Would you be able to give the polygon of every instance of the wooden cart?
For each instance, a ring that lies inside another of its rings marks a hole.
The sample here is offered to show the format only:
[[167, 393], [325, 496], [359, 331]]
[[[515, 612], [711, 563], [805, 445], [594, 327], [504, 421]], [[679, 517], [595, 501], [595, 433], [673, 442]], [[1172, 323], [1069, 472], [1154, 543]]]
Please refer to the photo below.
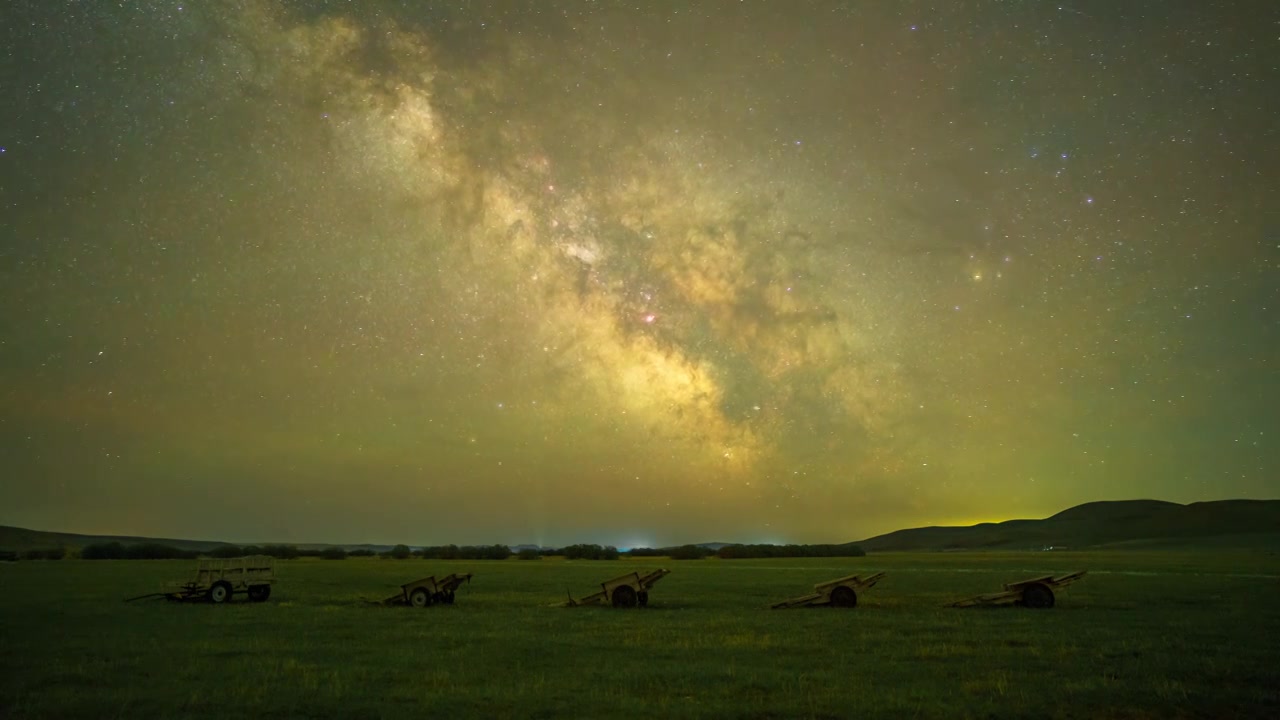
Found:
[[1016, 605], [1036, 609], [1045, 609], [1055, 607], [1055, 592], [1065, 588], [1083, 577], [1087, 571], [1079, 571], [1058, 577], [1050, 575], [1004, 584], [1003, 591], [975, 596], [949, 604], [949, 607], [961, 607]]
[[413, 581], [401, 586], [401, 592], [382, 601], [383, 605], [406, 605], [414, 607], [425, 607], [435, 604], [454, 604], [455, 592], [464, 582], [469, 583], [472, 577], [472, 573], [460, 574], [455, 573], [439, 578], [432, 576]]
[[824, 606], [851, 608], [856, 607], [858, 600], [858, 593], [872, 587], [886, 574], [881, 572], [864, 577], [855, 574], [817, 584], [812, 593], [776, 603], [771, 606], [772, 610], [807, 606]]
[[567, 607], [610, 604], [614, 607], [645, 607], [648, 603], [650, 590], [654, 584], [671, 572], [665, 569], [656, 569], [643, 575], [638, 572], [629, 573], [601, 583], [601, 591], [576, 600], [570, 595], [567, 601], [560, 606]]

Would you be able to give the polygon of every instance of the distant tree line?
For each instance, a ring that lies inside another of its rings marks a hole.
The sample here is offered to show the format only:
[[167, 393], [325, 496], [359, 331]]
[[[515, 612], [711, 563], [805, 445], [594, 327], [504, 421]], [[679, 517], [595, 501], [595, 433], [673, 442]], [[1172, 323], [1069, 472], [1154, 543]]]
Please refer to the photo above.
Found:
[[854, 545], [833, 545], [827, 544], [807, 545], [734, 544], [723, 546], [717, 550], [697, 545], [686, 545], [662, 548], [634, 548], [626, 553], [631, 557], [668, 557], [679, 560], [700, 559], [714, 556], [723, 559], [805, 557], [861, 557], [866, 555], [863, 549]]
[[0, 561], [12, 562], [20, 560], [60, 560], [67, 556], [66, 548], [60, 547], [55, 548], [35, 549], [28, 549], [20, 552], [7, 550], [0, 550]]
[[722, 546], [715, 554], [722, 559], [770, 558], [793, 557], [863, 557], [866, 553], [861, 547], [854, 545], [840, 545], [826, 544], [804, 545], [735, 544]]
[[678, 560], [695, 559], [701, 559], [715, 554], [715, 551], [708, 548], [696, 545], [683, 545], [679, 546], [660, 548], [633, 548], [626, 553], [630, 557], [667, 557]]
[[[504, 560], [513, 555], [508, 545], [478, 546], [462, 546], [452, 545], [425, 547], [415, 551], [406, 545], [400, 544], [381, 554], [367, 547], [349, 551], [339, 546], [320, 548], [301, 548], [291, 545], [220, 545], [205, 551], [189, 550], [156, 543], [125, 544], [113, 541], [86, 545], [79, 553], [82, 559], [191, 559], [200, 557], [233, 558], [254, 555], [264, 555], [279, 559], [315, 558], [337, 560], [353, 557], [381, 557], [391, 559], [407, 559], [413, 557], [433, 559], [488, 560]], [[60, 559], [66, 551], [58, 549], [43, 551], [27, 551], [21, 555], [23, 559]]]
[[625, 553], [630, 557], [668, 557], [669, 548], [632, 548]]
[[[513, 555], [508, 545], [468, 546], [447, 545], [423, 547], [415, 551], [403, 543], [381, 553], [365, 548], [348, 551], [342, 547], [302, 548], [291, 545], [221, 545], [206, 551], [189, 550], [158, 543], [123, 544], [117, 541], [88, 544], [79, 551], [80, 558], [91, 560], [108, 559], [191, 559], [199, 557], [232, 558], [253, 555], [265, 555], [280, 559], [315, 558], [339, 560], [349, 557], [380, 557], [390, 559], [408, 559], [413, 557], [444, 560], [505, 560]], [[866, 553], [860, 546], [823, 544], [811, 545], [731, 544], [715, 550], [700, 545], [687, 545], [659, 548], [634, 548], [624, 553], [629, 557], [667, 557], [677, 560], [701, 559], [714, 556], [723, 559], [813, 557], [862, 557]], [[515, 556], [525, 561], [545, 556], [561, 556], [566, 559], [617, 560], [623, 554], [616, 547], [593, 544], [575, 544], [556, 549], [524, 548]], [[64, 547], [14, 552], [0, 552], [0, 560], [60, 560], [68, 554]]]
[[198, 557], [199, 553], [191, 550], [185, 550], [171, 546], [157, 543], [143, 543], [126, 545], [119, 542], [92, 543], [83, 547], [80, 552], [80, 558], [88, 560], [121, 559], [188, 559]]
[[291, 545], [242, 546], [222, 545], [206, 551], [184, 549], [159, 543], [123, 544], [115, 541], [85, 545], [80, 552], [80, 558], [91, 560], [116, 559], [192, 559], [200, 557], [233, 558], [254, 555], [265, 555], [280, 559], [294, 559], [302, 557], [316, 557], [326, 559], [344, 559], [349, 554], [342, 547], [331, 547], [320, 549], [301, 549]]
[[603, 546], [596, 544], [574, 544], [555, 550], [547, 551], [543, 554], [550, 556], [561, 556], [569, 560], [579, 559], [598, 560], [617, 560], [620, 554], [617, 548], [613, 546]]
[[338, 553], [333, 551], [341, 551], [341, 558], [346, 558], [346, 551], [341, 548], [301, 549], [293, 545], [272, 544], [270, 545], [248, 545], [244, 546], [226, 545], [216, 547], [204, 554], [216, 558], [232, 558], [256, 555], [264, 555], [279, 559], [295, 559], [303, 557], [338, 557]]
[[694, 560], [703, 559], [715, 555], [717, 551], [698, 545], [684, 545], [668, 548], [668, 555], [671, 559], [678, 560]]
[[522, 559], [533, 559], [543, 556], [562, 556], [569, 559], [615, 560], [623, 555], [634, 558], [645, 557], [666, 557], [677, 560], [695, 560], [714, 556], [723, 559], [805, 557], [861, 557], [866, 554], [860, 547], [852, 545], [790, 545], [742, 544], [726, 545], [717, 550], [703, 546], [691, 544], [658, 548], [634, 548], [622, 553], [612, 546], [603, 546], [595, 544], [575, 544], [556, 549], [523, 549], [518, 556]]
[[414, 554], [422, 558], [448, 560], [460, 559], [469, 560], [507, 560], [512, 554], [510, 546], [496, 544], [489, 546], [462, 546], [452, 545], [423, 547]]
[[[381, 556], [393, 559], [407, 559], [412, 557], [412, 550], [406, 545], [402, 544], [398, 544]], [[353, 556], [358, 552], [366, 552], [370, 555], [374, 555], [374, 551], [357, 551], [352, 553]]]
[[244, 546], [228, 545], [218, 546], [206, 553], [209, 557], [222, 558], [231, 558], [255, 555], [264, 555], [279, 559], [294, 559], [307, 556], [319, 557], [323, 551], [319, 550], [304, 550], [292, 545], [274, 544], [276, 545], [248, 545]]

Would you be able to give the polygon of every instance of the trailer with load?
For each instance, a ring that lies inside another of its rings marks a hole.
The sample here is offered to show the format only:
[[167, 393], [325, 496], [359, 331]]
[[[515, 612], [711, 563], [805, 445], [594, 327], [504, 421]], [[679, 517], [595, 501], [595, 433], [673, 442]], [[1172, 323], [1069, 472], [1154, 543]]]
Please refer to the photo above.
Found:
[[169, 583], [164, 591], [131, 598], [127, 601], [153, 597], [162, 597], [175, 601], [205, 601], [220, 604], [231, 601], [235, 594], [244, 594], [251, 602], [264, 602], [270, 597], [272, 586], [275, 581], [274, 562], [273, 557], [262, 555], [234, 558], [202, 558], [198, 560], [197, 569], [193, 580]]
[[601, 591], [575, 600], [570, 594], [567, 601], [560, 605], [564, 607], [575, 607], [589, 605], [609, 605], [622, 608], [643, 607], [648, 605], [650, 588], [671, 571], [659, 568], [643, 574], [637, 571], [613, 578], [601, 583]]
[[1082, 578], [1088, 571], [1078, 571], [1058, 577], [1048, 575], [1005, 584], [1002, 591], [975, 596], [951, 603], [949, 607], [1001, 606], [1016, 605], [1034, 609], [1047, 609], [1055, 606], [1055, 592], [1063, 589]]

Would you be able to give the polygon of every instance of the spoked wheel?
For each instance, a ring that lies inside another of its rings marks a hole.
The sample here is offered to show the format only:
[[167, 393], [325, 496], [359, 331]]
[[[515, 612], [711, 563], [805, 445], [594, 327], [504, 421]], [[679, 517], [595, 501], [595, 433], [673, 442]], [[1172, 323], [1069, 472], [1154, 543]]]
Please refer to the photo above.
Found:
[[208, 599], [215, 604], [221, 604], [230, 601], [232, 594], [232, 590], [231, 585], [223, 581], [214, 584], [208, 592]]
[[1022, 604], [1026, 607], [1034, 609], [1045, 609], [1052, 608], [1055, 603], [1055, 598], [1051, 589], [1043, 584], [1035, 583], [1024, 588], [1022, 594]]
[[264, 602], [269, 598], [271, 590], [271, 585], [255, 585], [248, 588], [247, 593], [248, 599], [253, 602]]
[[633, 588], [627, 585], [621, 585], [613, 590], [611, 599], [613, 607], [629, 608], [637, 606], [637, 593]]
[[430, 605], [432, 600], [431, 595], [426, 588], [415, 588], [410, 594], [409, 598], [411, 607], [426, 607]]
[[848, 587], [840, 586], [833, 589], [830, 596], [830, 603], [832, 607], [849, 608], [854, 608], [857, 604], [857, 597], [855, 591]]

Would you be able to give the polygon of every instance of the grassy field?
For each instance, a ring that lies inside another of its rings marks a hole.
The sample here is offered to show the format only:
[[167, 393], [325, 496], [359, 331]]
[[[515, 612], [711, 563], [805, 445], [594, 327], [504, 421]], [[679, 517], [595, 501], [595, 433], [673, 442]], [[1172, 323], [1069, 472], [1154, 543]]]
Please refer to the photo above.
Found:
[[[689, 717], [746, 718], [986, 717], [1088, 718], [1280, 717], [1280, 581], [1280, 556], [1268, 553], [1142, 553], [879, 554], [859, 559], [442, 562], [422, 560], [298, 560], [278, 563], [279, 581], [269, 603], [214, 605], [122, 600], [191, 574], [193, 562], [147, 561], [25, 562], [0, 566], [0, 718], [280, 717], [285, 718], [503, 717], [524, 718]], [[1003, 581], [1079, 569], [1091, 571], [1049, 610], [943, 608], [949, 600], [997, 589]], [[614, 574], [658, 565], [674, 572], [655, 587], [648, 609], [552, 608], [568, 591], [584, 596]], [[770, 602], [805, 593], [813, 583], [850, 573], [881, 570], [889, 575], [852, 610], [821, 608], [769, 611]], [[453, 605], [423, 609], [374, 607], [361, 600], [383, 598], [409, 579], [455, 571], [477, 573]]]

